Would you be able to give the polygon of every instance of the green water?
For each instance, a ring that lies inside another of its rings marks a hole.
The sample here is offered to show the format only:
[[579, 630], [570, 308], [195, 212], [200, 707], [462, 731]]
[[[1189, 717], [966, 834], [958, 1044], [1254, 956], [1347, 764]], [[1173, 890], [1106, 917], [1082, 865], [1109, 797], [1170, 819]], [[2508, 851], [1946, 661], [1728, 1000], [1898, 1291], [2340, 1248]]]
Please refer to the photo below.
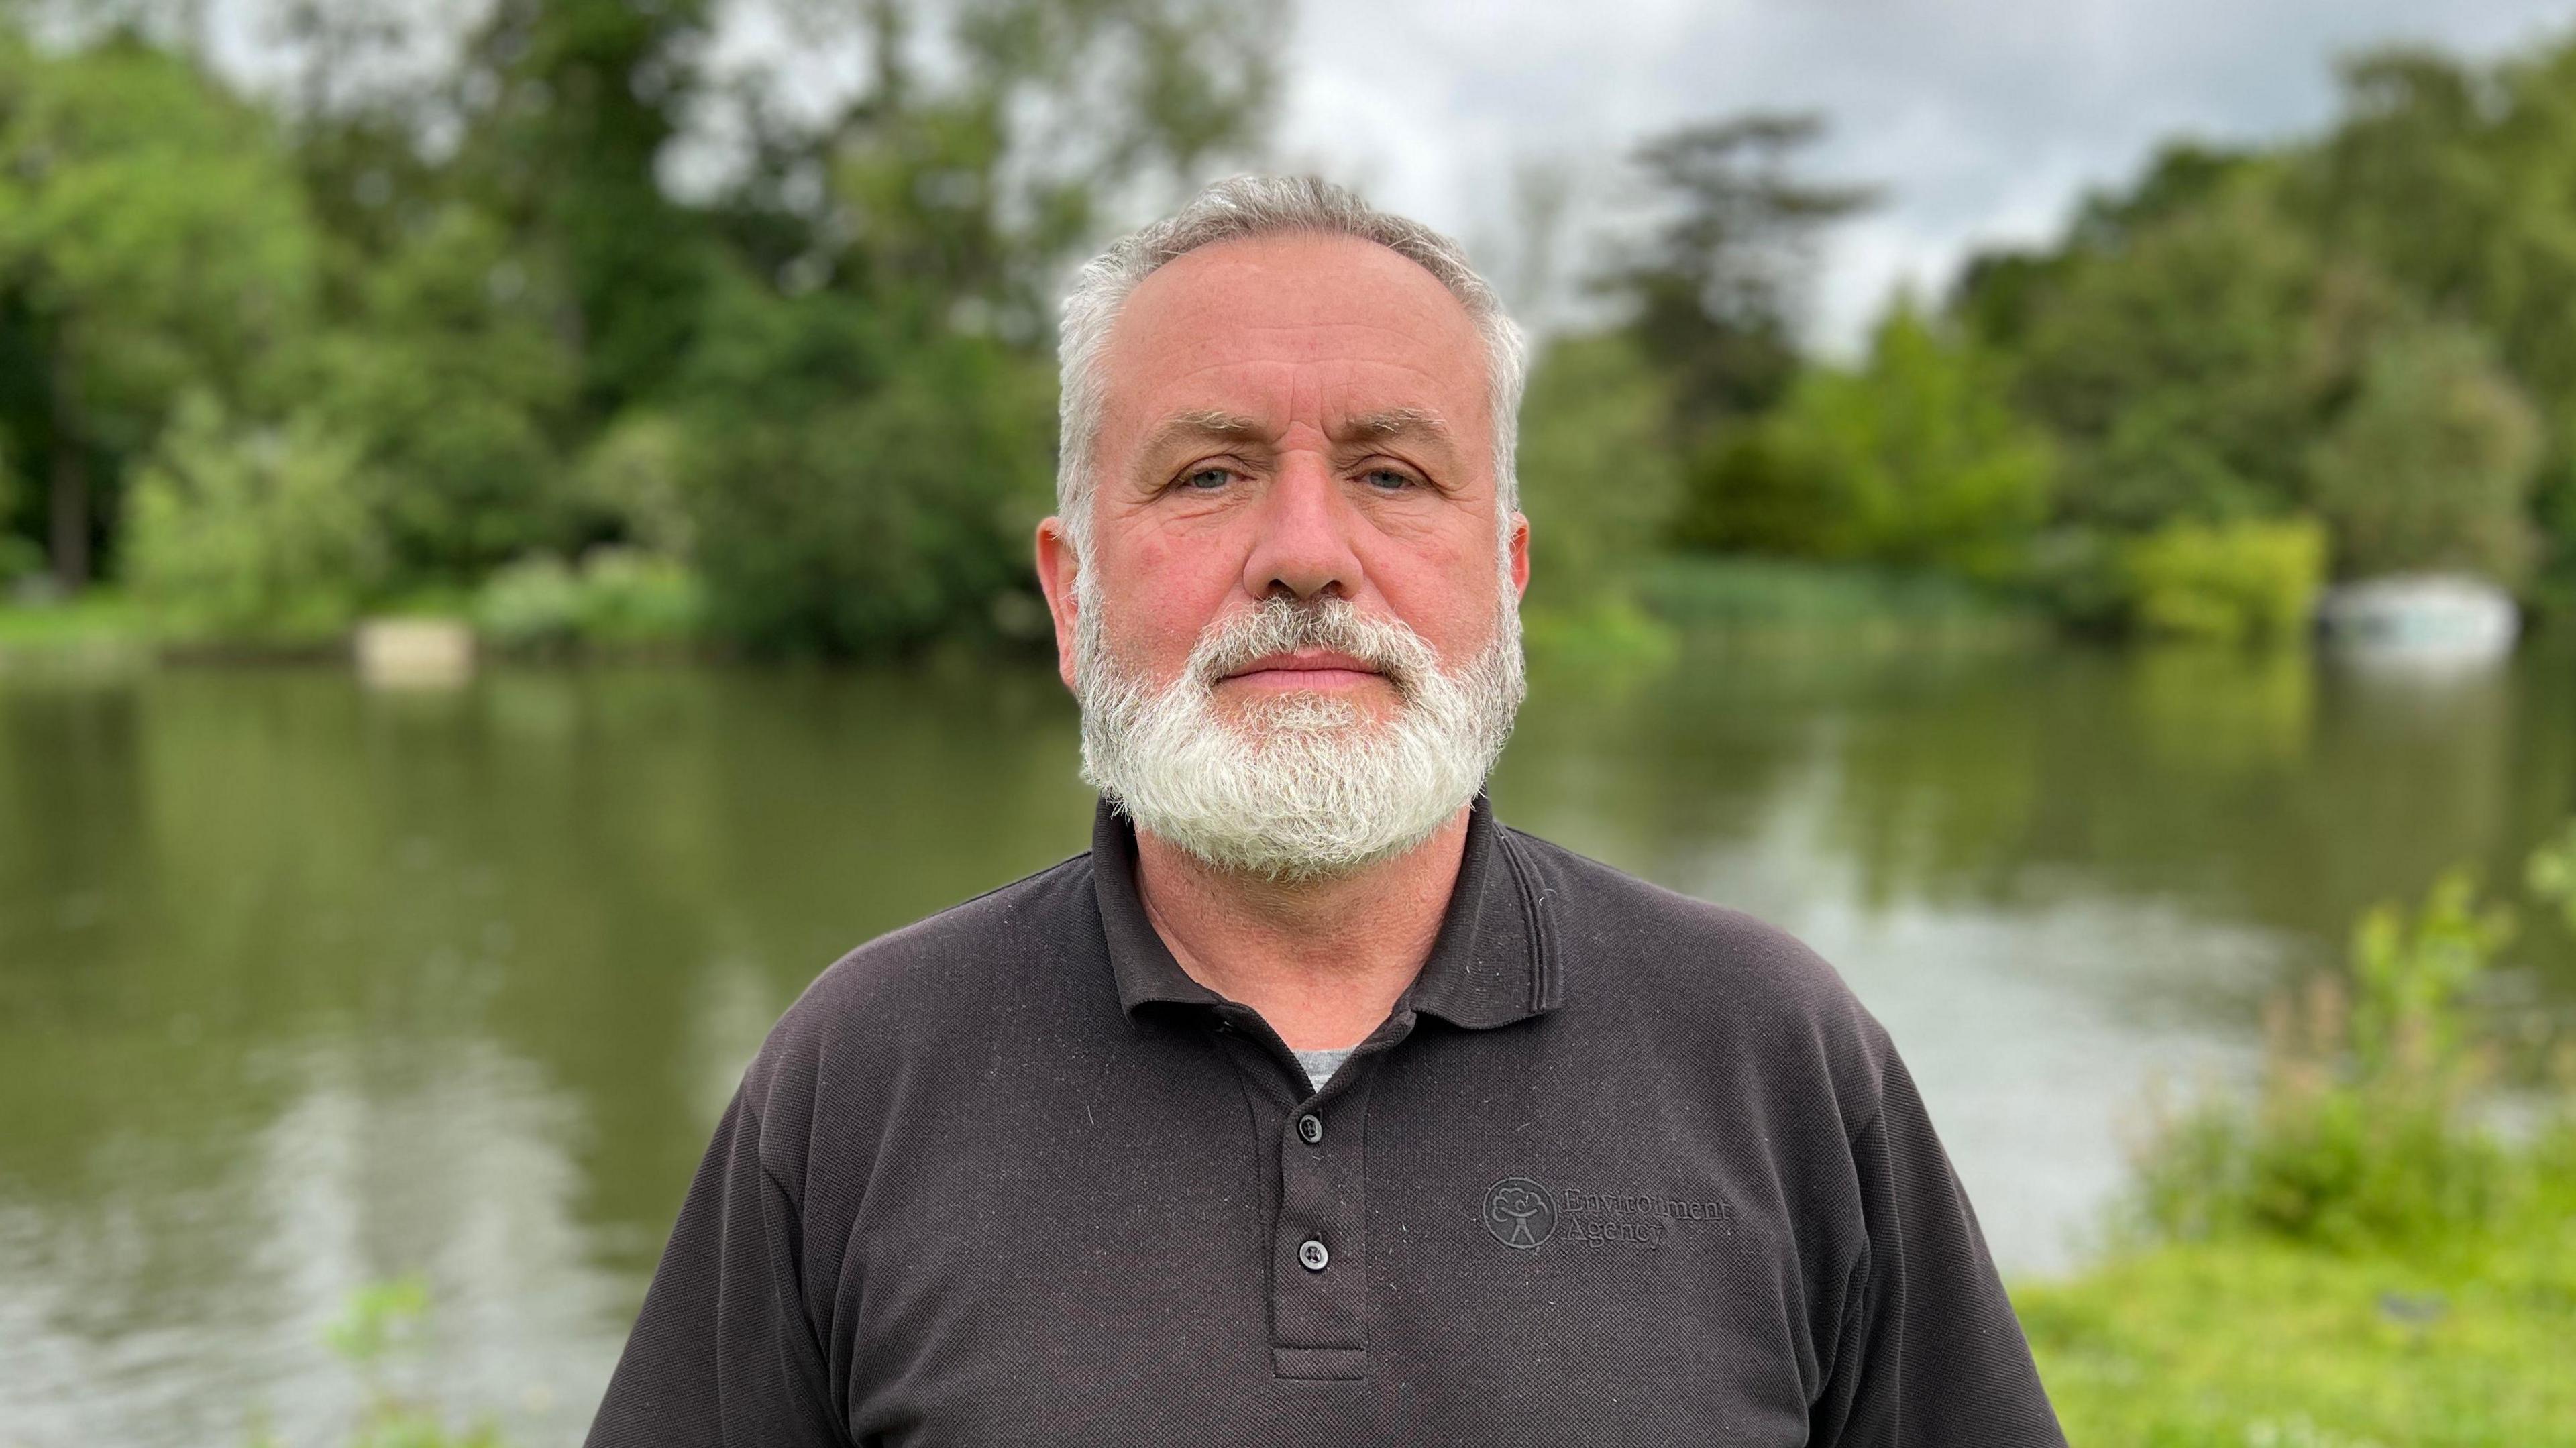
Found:
[[[815, 675], [675, 668], [494, 672], [451, 694], [379, 694], [332, 670], [35, 671], [0, 667], [0, 1448], [238, 1444], [262, 1420], [296, 1443], [326, 1442], [354, 1399], [319, 1335], [357, 1282], [421, 1269], [439, 1305], [422, 1370], [449, 1404], [495, 1415], [520, 1445], [577, 1442], [713, 1119], [768, 1024], [818, 968], [852, 944], [1083, 847], [1090, 801], [1074, 778], [1073, 712], [1046, 671]], [[2576, 805], [2576, 668], [2548, 653], [2466, 680], [2379, 679], [2310, 662], [2059, 650], [1968, 657], [1781, 649], [1698, 653], [1651, 677], [1545, 669], [1494, 792], [1504, 818], [1677, 888], [1779, 920], [1832, 957], [1905, 1049], [2006, 1267], [2043, 1272], [2072, 1261], [2121, 1180], [2120, 1140], [2150, 1080], [2241, 1071], [2264, 995], [2336, 954], [2352, 911], [2465, 858], [2499, 872]], [[2568, 1012], [2576, 977], [2540, 946], [2542, 967], [2508, 983], [2534, 1027]]]

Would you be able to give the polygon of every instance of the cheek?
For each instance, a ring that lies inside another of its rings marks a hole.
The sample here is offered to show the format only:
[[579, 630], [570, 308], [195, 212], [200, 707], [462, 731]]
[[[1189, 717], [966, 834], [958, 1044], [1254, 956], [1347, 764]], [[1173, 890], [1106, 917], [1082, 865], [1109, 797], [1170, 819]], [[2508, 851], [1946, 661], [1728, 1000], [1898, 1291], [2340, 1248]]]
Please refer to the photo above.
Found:
[[1490, 533], [1478, 533], [1474, 539], [1444, 538], [1435, 546], [1416, 538], [1399, 547], [1386, 549], [1382, 558], [1363, 560], [1371, 579], [1394, 614], [1433, 645], [1451, 666], [1462, 664], [1482, 650], [1493, 638], [1499, 586], [1497, 555]]
[[1222, 549], [1201, 541], [1146, 537], [1103, 554], [1104, 622], [1113, 645], [1124, 658], [1163, 674], [1178, 665], [1196, 643], [1206, 625], [1218, 615], [1239, 580], [1240, 562], [1229, 565]]

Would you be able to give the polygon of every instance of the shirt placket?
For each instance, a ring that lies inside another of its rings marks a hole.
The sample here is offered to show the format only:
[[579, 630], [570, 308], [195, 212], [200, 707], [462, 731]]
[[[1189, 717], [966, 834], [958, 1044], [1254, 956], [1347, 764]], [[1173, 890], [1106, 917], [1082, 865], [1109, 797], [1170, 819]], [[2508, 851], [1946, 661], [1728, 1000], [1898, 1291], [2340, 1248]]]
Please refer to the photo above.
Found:
[[1292, 1053], [1255, 1011], [1233, 1006], [1220, 1011], [1220, 1026], [1240, 1074], [1260, 1143], [1271, 1211], [1269, 1282], [1270, 1347], [1276, 1376], [1301, 1379], [1355, 1379], [1367, 1376], [1366, 1329], [1368, 1298], [1365, 1183], [1368, 1107], [1373, 1056], [1391, 1047], [1412, 1028], [1411, 1012], [1399, 1012], [1354, 1051], [1321, 1091], [1308, 1091]]

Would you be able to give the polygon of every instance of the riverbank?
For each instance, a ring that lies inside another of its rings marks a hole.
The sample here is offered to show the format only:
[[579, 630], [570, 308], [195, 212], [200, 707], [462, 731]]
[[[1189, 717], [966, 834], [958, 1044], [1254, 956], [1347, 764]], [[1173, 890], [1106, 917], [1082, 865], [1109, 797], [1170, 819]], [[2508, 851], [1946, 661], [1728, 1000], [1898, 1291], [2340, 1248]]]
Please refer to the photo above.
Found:
[[2071, 1444], [2102, 1448], [2543, 1448], [2576, 1440], [2576, 1193], [2544, 1205], [2484, 1243], [2436, 1254], [2345, 1253], [2287, 1241], [2255, 1239], [2164, 1246], [2122, 1255], [2066, 1281], [2022, 1285], [2013, 1299]]

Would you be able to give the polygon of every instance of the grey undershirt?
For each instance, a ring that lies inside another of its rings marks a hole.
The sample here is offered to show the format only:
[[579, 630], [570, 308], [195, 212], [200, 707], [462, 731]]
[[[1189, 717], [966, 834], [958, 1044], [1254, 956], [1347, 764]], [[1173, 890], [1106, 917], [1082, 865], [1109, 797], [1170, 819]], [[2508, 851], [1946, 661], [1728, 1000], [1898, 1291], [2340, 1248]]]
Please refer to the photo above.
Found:
[[1312, 1089], [1320, 1091], [1355, 1047], [1332, 1049], [1302, 1050], [1294, 1051], [1309, 1080]]

